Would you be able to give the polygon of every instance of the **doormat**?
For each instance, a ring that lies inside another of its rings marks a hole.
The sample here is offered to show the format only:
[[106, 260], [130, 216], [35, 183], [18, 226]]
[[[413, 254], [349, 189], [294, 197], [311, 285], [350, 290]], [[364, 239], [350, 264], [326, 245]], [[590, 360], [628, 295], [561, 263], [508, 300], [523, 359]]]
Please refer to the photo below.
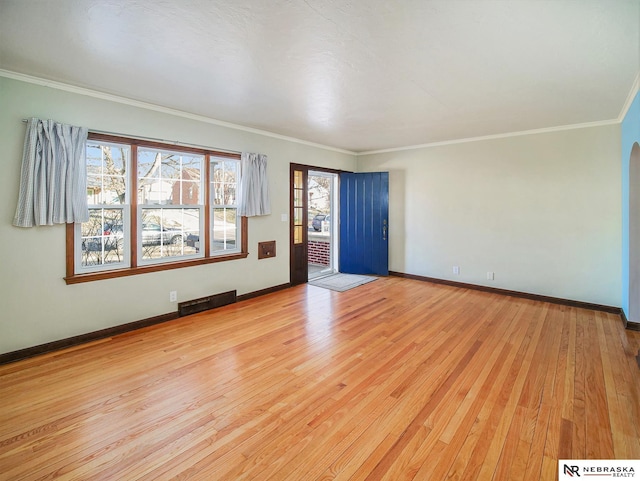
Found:
[[335, 291], [342, 292], [376, 280], [376, 277], [339, 273], [338, 273], [309, 281], [309, 284], [315, 286], [330, 289]]

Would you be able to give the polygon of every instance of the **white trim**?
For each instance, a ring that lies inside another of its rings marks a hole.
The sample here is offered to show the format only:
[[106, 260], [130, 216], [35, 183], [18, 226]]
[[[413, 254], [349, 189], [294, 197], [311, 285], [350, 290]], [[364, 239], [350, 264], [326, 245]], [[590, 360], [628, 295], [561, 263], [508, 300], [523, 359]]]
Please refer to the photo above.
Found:
[[307, 141], [259, 129], [248, 127], [203, 116], [146, 102], [131, 99], [90, 89], [70, 85], [60, 82], [39, 78], [2, 69], [0, 69], [0, 76], [24, 82], [38, 85], [105, 100], [185, 118], [228, 128], [247, 132], [309, 146], [351, 155], [355, 155], [356, 152]]
[[618, 117], [618, 121], [621, 122], [623, 121], [631, 105], [637, 94], [640, 89], [640, 71], [636, 76], [636, 77], [626, 100], [620, 113]]
[[640, 88], [640, 71], [636, 77], [628, 96], [618, 118], [608, 120], [577, 124], [572, 124], [560, 126], [475, 137], [434, 142], [393, 148], [359, 152], [342, 149], [295, 138], [267, 131], [239, 125], [154, 104], [131, 99], [76, 86], [0, 69], [0, 76], [16, 80], [75, 93], [100, 99], [119, 103], [211, 124], [314, 147], [336, 152], [358, 156], [402, 151], [472, 142], [546, 133], [618, 124], [621, 123]]
[[467, 138], [436, 142], [396, 148], [385, 149], [362, 152], [358, 152], [356, 156], [385, 153], [441, 146], [479, 141], [499, 139], [520, 136], [554, 132], [593, 127], [619, 124], [621, 122], [617, 119], [601, 121], [587, 123], [566, 125], [554, 127], [537, 129], [492, 135]]

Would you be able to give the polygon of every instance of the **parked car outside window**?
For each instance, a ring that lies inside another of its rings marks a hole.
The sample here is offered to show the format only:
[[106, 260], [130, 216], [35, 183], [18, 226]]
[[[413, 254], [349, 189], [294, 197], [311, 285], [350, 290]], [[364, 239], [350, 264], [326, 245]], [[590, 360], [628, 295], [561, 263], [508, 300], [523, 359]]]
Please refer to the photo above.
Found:
[[328, 222], [330, 222], [330, 215], [328, 214], [318, 214], [313, 218], [312, 223], [312, 228], [316, 231], [321, 231], [322, 227], [322, 223], [323, 221]]
[[162, 228], [159, 224], [151, 223], [144, 223], [142, 230], [142, 243], [143, 245], [176, 244], [182, 243], [183, 239], [183, 234], [181, 230], [166, 228]]
[[[172, 244], [177, 245], [183, 243], [183, 233], [180, 229], [162, 228], [158, 223], [144, 223], [142, 229], [142, 242], [143, 246]], [[105, 223], [104, 227], [103, 236], [107, 239], [105, 243], [105, 250], [116, 249], [118, 244], [122, 244], [123, 232], [123, 228], [121, 224], [111, 223]], [[90, 246], [89, 250], [100, 250], [99, 240], [91, 240], [90, 242], [97, 245], [92, 249]]]

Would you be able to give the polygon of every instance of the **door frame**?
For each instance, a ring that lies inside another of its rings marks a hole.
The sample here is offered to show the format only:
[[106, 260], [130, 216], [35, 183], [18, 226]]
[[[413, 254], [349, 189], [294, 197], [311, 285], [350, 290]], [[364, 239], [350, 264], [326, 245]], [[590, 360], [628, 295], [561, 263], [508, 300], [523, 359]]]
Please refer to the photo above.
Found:
[[[308, 175], [309, 171], [332, 173], [338, 175], [338, 192], [334, 193], [339, 197], [339, 174], [350, 171], [347, 171], [296, 163], [290, 163], [290, 196], [289, 207], [290, 253], [290, 285], [296, 285], [308, 282], [308, 227], [307, 229], [308, 221]], [[302, 171], [304, 180], [303, 203], [303, 224], [305, 227], [303, 230], [303, 240], [302, 244], [295, 244], [294, 213], [294, 171]], [[304, 262], [304, 273], [301, 267], [297, 268], [296, 266], [301, 266]]]
[[[331, 218], [329, 222], [330, 228], [330, 235], [328, 240], [329, 248], [329, 266], [316, 273], [312, 274], [311, 267], [313, 264], [311, 242], [318, 239], [314, 235], [314, 231], [309, 230], [308, 245], [308, 250], [309, 256], [308, 263], [309, 267], [308, 278], [309, 280], [339, 272], [339, 229], [340, 219], [339, 214], [340, 210], [339, 205], [339, 183], [340, 175], [336, 173], [316, 170], [308, 170], [307, 186], [311, 186], [313, 177], [323, 177], [330, 180], [329, 211]], [[312, 210], [312, 205], [310, 204], [308, 210], [310, 222], [311, 220]], [[309, 193], [309, 202], [311, 203], [311, 193]]]

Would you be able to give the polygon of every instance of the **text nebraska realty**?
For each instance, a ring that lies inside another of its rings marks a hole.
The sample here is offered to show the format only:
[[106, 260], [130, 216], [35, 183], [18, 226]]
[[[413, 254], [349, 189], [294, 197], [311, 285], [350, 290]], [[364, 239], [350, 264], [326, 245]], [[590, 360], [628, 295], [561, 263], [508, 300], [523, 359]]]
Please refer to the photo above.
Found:
[[583, 466], [581, 471], [577, 466], [569, 466], [565, 465], [565, 473], [571, 476], [575, 475], [580, 476], [591, 476], [596, 475], [616, 477], [635, 477], [635, 469], [631, 466], [611, 466], [613, 467], [605, 466]]

